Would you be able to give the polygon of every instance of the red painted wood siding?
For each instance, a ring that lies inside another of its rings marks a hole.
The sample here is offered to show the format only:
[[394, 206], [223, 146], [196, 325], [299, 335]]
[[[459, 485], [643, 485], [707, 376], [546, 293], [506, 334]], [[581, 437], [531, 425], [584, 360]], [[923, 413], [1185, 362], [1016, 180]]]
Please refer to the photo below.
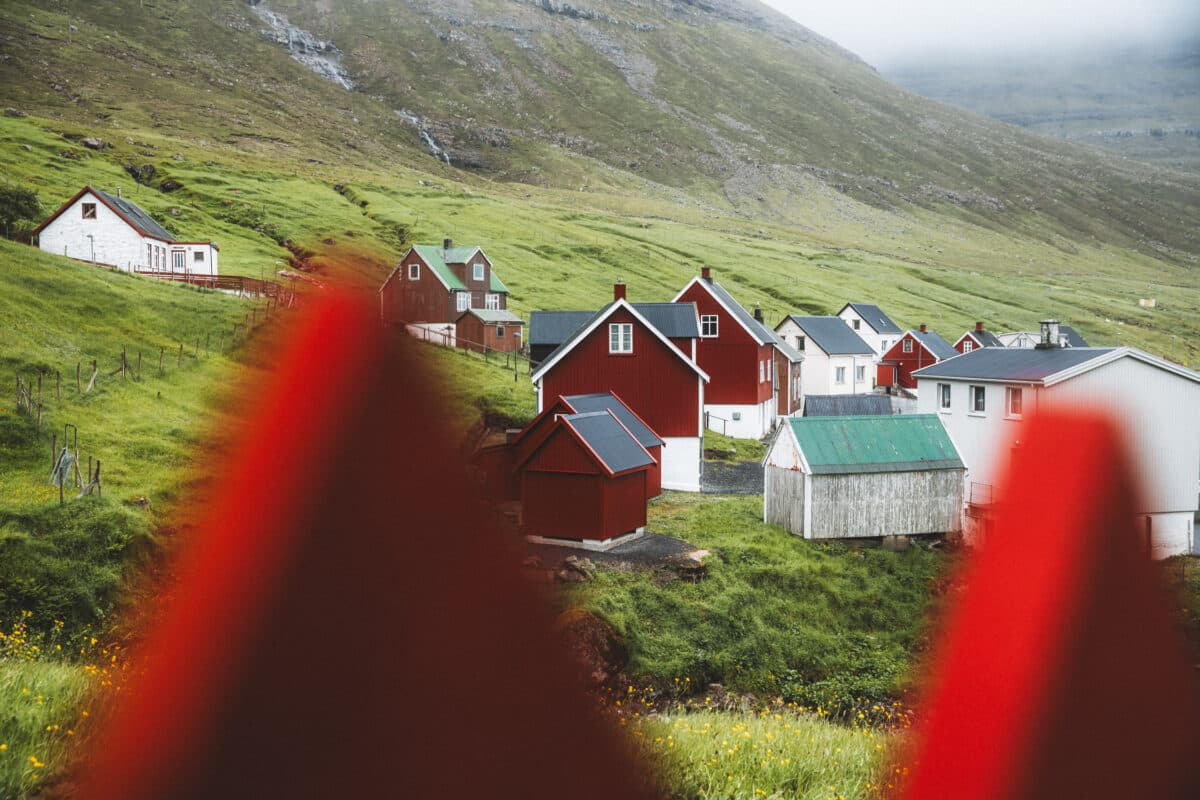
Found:
[[606, 480], [604, 486], [602, 540], [625, 534], [645, 526], [647, 521], [647, 480], [645, 471], [638, 471]]
[[[522, 341], [522, 337], [514, 336], [514, 332], [523, 331], [520, 323], [487, 324], [470, 314], [459, 319], [456, 324], [457, 343], [459, 347], [482, 353], [485, 347], [491, 351], [510, 352], [518, 349]], [[496, 334], [498, 327], [504, 331], [501, 335]]]
[[777, 387], [776, 404], [776, 414], [786, 416], [800, 410], [801, 400], [799, 388], [799, 373], [801, 368], [800, 364], [792, 364], [781, 352], [773, 349], [775, 373], [775, 383]]
[[[543, 376], [543, 397], [545, 403], [559, 396], [610, 391], [616, 394], [661, 437], [695, 437], [701, 435], [700, 379], [696, 372], [625, 309], [619, 309]], [[633, 323], [633, 354], [609, 354], [609, 323]]]
[[[381, 293], [383, 320], [389, 323], [452, 323], [459, 313], [453, 296], [414, 251], [410, 251], [401, 262], [399, 271], [391, 277]], [[409, 280], [409, 266], [414, 263], [420, 264], [419, 278], [414, 281]]]
[[[485, 295], [490, 292], [492, 265], [489, 259], [480, 252], [466, 264], [452, 264], [448, 265], [455, 274], [463, 283], [471, 293], [471, 308], [486, 308]], [[475, 281], [473, 265], [480, 262], [484, 264], [484, 278], [479, 281]], [[499, 309], [507, 309], [507, 294], [498, 292]]]
[[651, 498], [656, 497], [662, 494], [661, 481], [662, 445], [647, 448], [648, 452], [657, 462], [646, 471], [646, 497]]
[[[904, 388], [917, 389], [917, 382], [912, 376], [913, 371], [938, 363], [939, 359], [923, 346], [921, 342], [910, 334], [906, 334], [883, 355], [877, 373], [877, 383], [888, 386], [897, 384]], [[904, 341], [913, 341], [912, 353], [903, 352]], [[893, 365], [895, 369], [896, 380], [893, 381]]]
[[697, 363], [711, 377], [705, 393], [706, 404], [758, 404], [772, 398], [772, 383], [769, 377], [759, 381], [759, 363], [772, 360], [773, 347], [761, 345], [697, 282], [691, 286], [676, 302], [696, 302], [698, 315], [718, 315], [718, 336], [714, 338], [701, 338], [697, 340]]
[[981, 345], [971, 336], [965, 334], [959, 341], [954, 344], [954, 347], [960, 354], [966, 352], [965, 347], [965, 342], [970, 341], [972, 346], [972, 350], [980, 349]]
[[599, 475], [580, 475], [564, 473], [525, 471], [522, 478], [522, 523], [526, 534], [560, 538], [589, 539], [604, 539], [604, 479]]
[[601, 474], [601, 469], [591, 454], [572, 432], [559, 424], [551, 433], [533, 456], [525, 465], [526, 471], [563, 472], [577, 474]]

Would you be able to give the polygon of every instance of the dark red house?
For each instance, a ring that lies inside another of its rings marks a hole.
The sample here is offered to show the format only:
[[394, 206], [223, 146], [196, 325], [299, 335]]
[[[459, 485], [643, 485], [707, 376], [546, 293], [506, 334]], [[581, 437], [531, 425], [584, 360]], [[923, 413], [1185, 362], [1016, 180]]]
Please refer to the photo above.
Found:
[[653, 457], [611, 411], [604, 411], [554, 416], [545, 436], [515, 466], [521, 476], [522, 526], [527, 536], [542, 540], [574, 544], [591, 549], [606, 549], [619, 538], [640, 534], [646, 525], [647, 475], [654, 463]]
[[921, 324], [919, 330], [909, 330], [883, 355], [877, 369], [877, 385], [887, 387], [898, 387], [906, 389], [917, 389], [916, 379], [911, 374], [916, 370], [959, 355], [957, 350], [936, 333], [928, 330], [926, 324]]
[[976, 322], [974, 331], [966, 331], [952, 347], [960, 354], [986, 347], [1005, 347], [995, 334], [985, 330], [983, 322]]
[[462, 313], [471, 309], [506, 310], [508, 289], [493, 272], [492, 263], [479, 247], [454, 247], [452, 240], [446, 239], [441, 247], [422, 245], [412, 246], [380, 288], [381, 317], [384, 324], [443, 325], [448, 330]]
[[[674, 302], [695, 303], [699, 315], [700, 333], [696, 349], [696, 362], [711, 376], [705, 399], [705, 411], [709, 416], [708, 427], [739, 438], [761, 438], [771, 430], [777, 413], [776, 392], [776, 356], [777, 337], [739, 303], [719, 284], [714, 281], [709, 267], [702, 267], [701, 277], [693, 278], [675, 298]], [[784, 375], [784, 390], [790, 386], [791, 380]]]
[[[698, 323], [694, 304], [664, 304], [653, 311], [660, 317], [657, 325], [624, 298], [625, 285], [617, 284], [614, 301], [596, 314], [545, 358], [531, 377], [537, 389], [539, 413], [558, 397], [613, 392], [663, 441], [662, 488], [699, 491], [702, 467], [703, 413], [707, 373], [692, 360], [688, 343], [698, 337]], [[668, 336], [659, 326], [669, 326]]]
[[472, 309], [462, 313], [457, 319], [455, 325], [455, 340], [458, 347], [478, 352], [512, 352], [521, 350], [523, 339], [523, 322], [520, 317], [507, 310]]

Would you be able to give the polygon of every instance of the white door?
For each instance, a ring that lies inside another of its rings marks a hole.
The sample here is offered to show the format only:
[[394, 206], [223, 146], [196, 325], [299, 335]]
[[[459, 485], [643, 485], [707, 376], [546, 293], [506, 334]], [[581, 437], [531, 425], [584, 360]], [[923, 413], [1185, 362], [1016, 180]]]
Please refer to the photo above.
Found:
[[181, 272], [181, 273], [185, 271], [185, 252], [181, 251], [173, 251], [173, 272]]

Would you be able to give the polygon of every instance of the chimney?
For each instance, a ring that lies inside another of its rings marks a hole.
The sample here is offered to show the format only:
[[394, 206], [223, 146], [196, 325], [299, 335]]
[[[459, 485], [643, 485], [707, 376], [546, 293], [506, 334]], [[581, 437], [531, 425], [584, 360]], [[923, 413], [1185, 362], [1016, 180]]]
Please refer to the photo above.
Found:
[[975, 325], [975, 332], [984, 332], [984, 323], [978, 320]]
[[919, 330], [922, 334], [927, 332], [927, 324], [923, 323], [919, 325]]
[[764, 318], [762, 310], [759, 304], [756, 303], [754, 308], [753, 315], [754, 319], [760, 323], [764, 323]]
[[1060, 324], [1058, 320], [1053, 319], [1041, 320], [1041, 340], [1036, 346], [1037, 349], [1051, 349], [1063, 346], [1060, 337]]
[[614, 301], [626, 299], [626, 295], [627, 287], [622, 278], [618, 277], [613, 288], [613, 297]]
[[121, 194], [121, 189], [119, 185], [115, 187], [116, 191], [116, 195], [118, 199], [121, 199], [122, 195]]
[[445, 238], [443, 243], [443, 247], [444, 251], [447, 251], [453, 248], [453, 240], [450, 238]]
[[701, 272], [701, 276], [703, 280], [710, 283], [712, 282], [711, 269], [709, 266], [702, 266]]

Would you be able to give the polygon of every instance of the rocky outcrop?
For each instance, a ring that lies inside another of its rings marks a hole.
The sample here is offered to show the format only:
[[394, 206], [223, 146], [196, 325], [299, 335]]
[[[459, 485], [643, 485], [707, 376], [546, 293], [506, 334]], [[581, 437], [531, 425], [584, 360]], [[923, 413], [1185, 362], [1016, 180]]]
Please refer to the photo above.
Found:
[[268, 27], [260, 32], [265, 38], [287, 48], [292, 58], [322, 77], [335, 83], [347, 90], [353, 91], [355, 87], [350, 75], [342, 64], [343, 53], [333, 42], [316, 38], [309, 32], [292, 25], [285, 15], [271, 10], [260, 0], [246, 0], [251, 9]]

